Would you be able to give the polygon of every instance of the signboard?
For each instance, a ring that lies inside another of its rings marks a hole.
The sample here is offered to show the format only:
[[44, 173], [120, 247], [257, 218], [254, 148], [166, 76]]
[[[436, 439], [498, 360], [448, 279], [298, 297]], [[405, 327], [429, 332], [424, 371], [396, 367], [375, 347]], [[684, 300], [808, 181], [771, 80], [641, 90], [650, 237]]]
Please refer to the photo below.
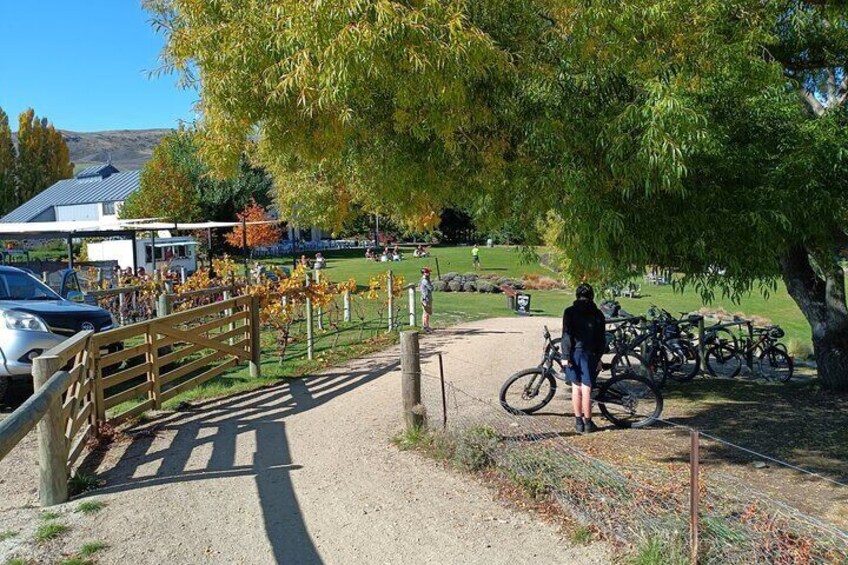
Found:
[[519, 293], [516, 296], [516, 312], [521, 315], [530, 315], [530, 309], [531, 297], [529, 294]]

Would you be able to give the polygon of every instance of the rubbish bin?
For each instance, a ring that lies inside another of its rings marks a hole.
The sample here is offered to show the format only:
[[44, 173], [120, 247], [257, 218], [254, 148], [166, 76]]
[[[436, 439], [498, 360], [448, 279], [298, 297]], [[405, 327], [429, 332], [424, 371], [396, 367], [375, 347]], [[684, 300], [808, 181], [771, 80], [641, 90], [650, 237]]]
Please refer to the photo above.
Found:
[[530, 315], [531, 311], [530, 312], [531, 295], [523, 293], [518, 293], [515, 298], [516, 304], [516, 312], [521, 315]]
[[492, 248], [494, 245], [493, 239], [492, 238], [488, 238], [486, 244], [486, 245], [488, 248]]

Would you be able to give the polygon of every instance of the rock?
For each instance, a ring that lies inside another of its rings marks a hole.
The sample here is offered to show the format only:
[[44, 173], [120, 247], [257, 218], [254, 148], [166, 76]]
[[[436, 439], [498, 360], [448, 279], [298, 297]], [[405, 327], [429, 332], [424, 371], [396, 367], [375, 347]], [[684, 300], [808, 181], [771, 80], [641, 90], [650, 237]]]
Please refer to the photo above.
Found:
[[466, 281], [462, 286], [462, 290], [465, 292], [474, 292], [476, 289], [476, 283], [473, 281]]
[[447, 282], [443, 280], [439, 281], [437, 280], [432, 283], [433, 285], [433, 290], [439, 292], [449, 291], [448, 286], [448, 282]]
[[448, 282], [449, 282], [458, 276], [458, 273], [452, 272], [450, 272], [445, 274], [441, 277], [443, 281]]
[[762, 461], [754, 461], [753, 464], [754, 468], [759, 469], [761, 469], [768, 468], [768, 464], [766, 462]]
[[448, 291], [453, 292], [461, 292], [462, 290], [462, 284], [456, 280], [454, 279], [449, 282], [447, 286]]

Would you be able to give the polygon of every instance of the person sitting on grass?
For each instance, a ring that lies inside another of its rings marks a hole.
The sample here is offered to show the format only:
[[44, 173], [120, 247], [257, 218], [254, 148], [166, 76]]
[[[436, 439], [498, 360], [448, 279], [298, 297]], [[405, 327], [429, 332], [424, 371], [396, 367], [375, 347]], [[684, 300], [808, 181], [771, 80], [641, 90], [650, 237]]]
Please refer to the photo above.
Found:
[[326, 260], [321, 252], [317, 252], [315, 257], [314, 264], [314, 268], [318, 270], [323, 269], [326, 264]]
[[578, 433], [592, 433], [598, 429], [592, 420], [592, 399], [591, 394], [598, 374], [602, 368], [601, 357], [605, 347], [605, 318], [594, 302], [594, 291], [589, 284], [581, 284], [576, 290], [576, 301], [563, 312], [563, 331], [561, 343], [561, 355], [568, 380], [572, 388], [572, 403], [576, 421], [575, 428]]
[[419, 286], [421, 297], [422, 311], [423, 309], [422, 320], [422, 328], [427, 333], [432, 333], [433, 331], [430, 325], [430, 319], [432, 312], [433, 285], [430, 281], [431, 270], [425, 267], [421, 269], [422, 277]]

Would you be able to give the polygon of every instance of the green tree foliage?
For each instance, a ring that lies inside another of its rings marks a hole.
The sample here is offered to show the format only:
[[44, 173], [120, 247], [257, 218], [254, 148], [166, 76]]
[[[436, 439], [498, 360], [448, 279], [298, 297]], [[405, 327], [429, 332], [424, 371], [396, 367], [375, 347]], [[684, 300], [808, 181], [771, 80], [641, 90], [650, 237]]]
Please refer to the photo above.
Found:
[[28, 109], [19, 116], [17, 159], [15, 169], [16, 192], [15, 205], [25, 202], [56, 182], [63, 179], [70, 178], [73, 174], [73, 165], [69, 159], [69, 151], [60, 132], [45, 118], [38, 118], [32, 109]]
[[243, 154], [240, 159], [237, 174], [232, 178], [218, 180], [211, 178], [198, 153], [199, 145], [195, 131], [189, 130], [179, 130], [167, 135], [154, 150], [153, 158], [147, 163], [141, 173], [140, 188], [127, 199], [120, 212], [122, 218], [166, 218], [172, 221], [190, 222], [204, 220], [233, 221], [238, 213], [254, 201], [263, 206], [269, 204], [270, 178], [262, 169], [252, 166]]
[[530, 231], [553, 210], [562, 229], [552, 229], [573, 278], [599, 280], [625, 277], [635, 265], [656, 264], [677, 268], [709, 298], [716, 291], [738, 296], [759, 284], [767, 291], [781, 276], [810, 323], [822, 382], [834, 388], [848, 389], [848, 317], [839, 252], [846, 247], [848, 99], [848, 9], [843, 2], [815, 0], [521, 0], [336, 0], [317, 2], [286, 0], [238, 5], [180, 0], [147, 0], [156, 23], [168, 36], [166, 59], [200, 85], [205, 160], [220, 174], [234, 171], [245, 144], [258, 135], [258, 158], [274, 176], [281, 209], [338, 221], [358, 206], [417, 226], [435, 225], [440, 210], [450, 205], [470, 210], [482, 230], [502, 225], [505, 219]]
[[0, 107], [0, 215], [4, 215], [12, 209], [16, 203], [15, 196], [15, 170], [16, 154], [12, 139], [12, 134], [7, 115]]

